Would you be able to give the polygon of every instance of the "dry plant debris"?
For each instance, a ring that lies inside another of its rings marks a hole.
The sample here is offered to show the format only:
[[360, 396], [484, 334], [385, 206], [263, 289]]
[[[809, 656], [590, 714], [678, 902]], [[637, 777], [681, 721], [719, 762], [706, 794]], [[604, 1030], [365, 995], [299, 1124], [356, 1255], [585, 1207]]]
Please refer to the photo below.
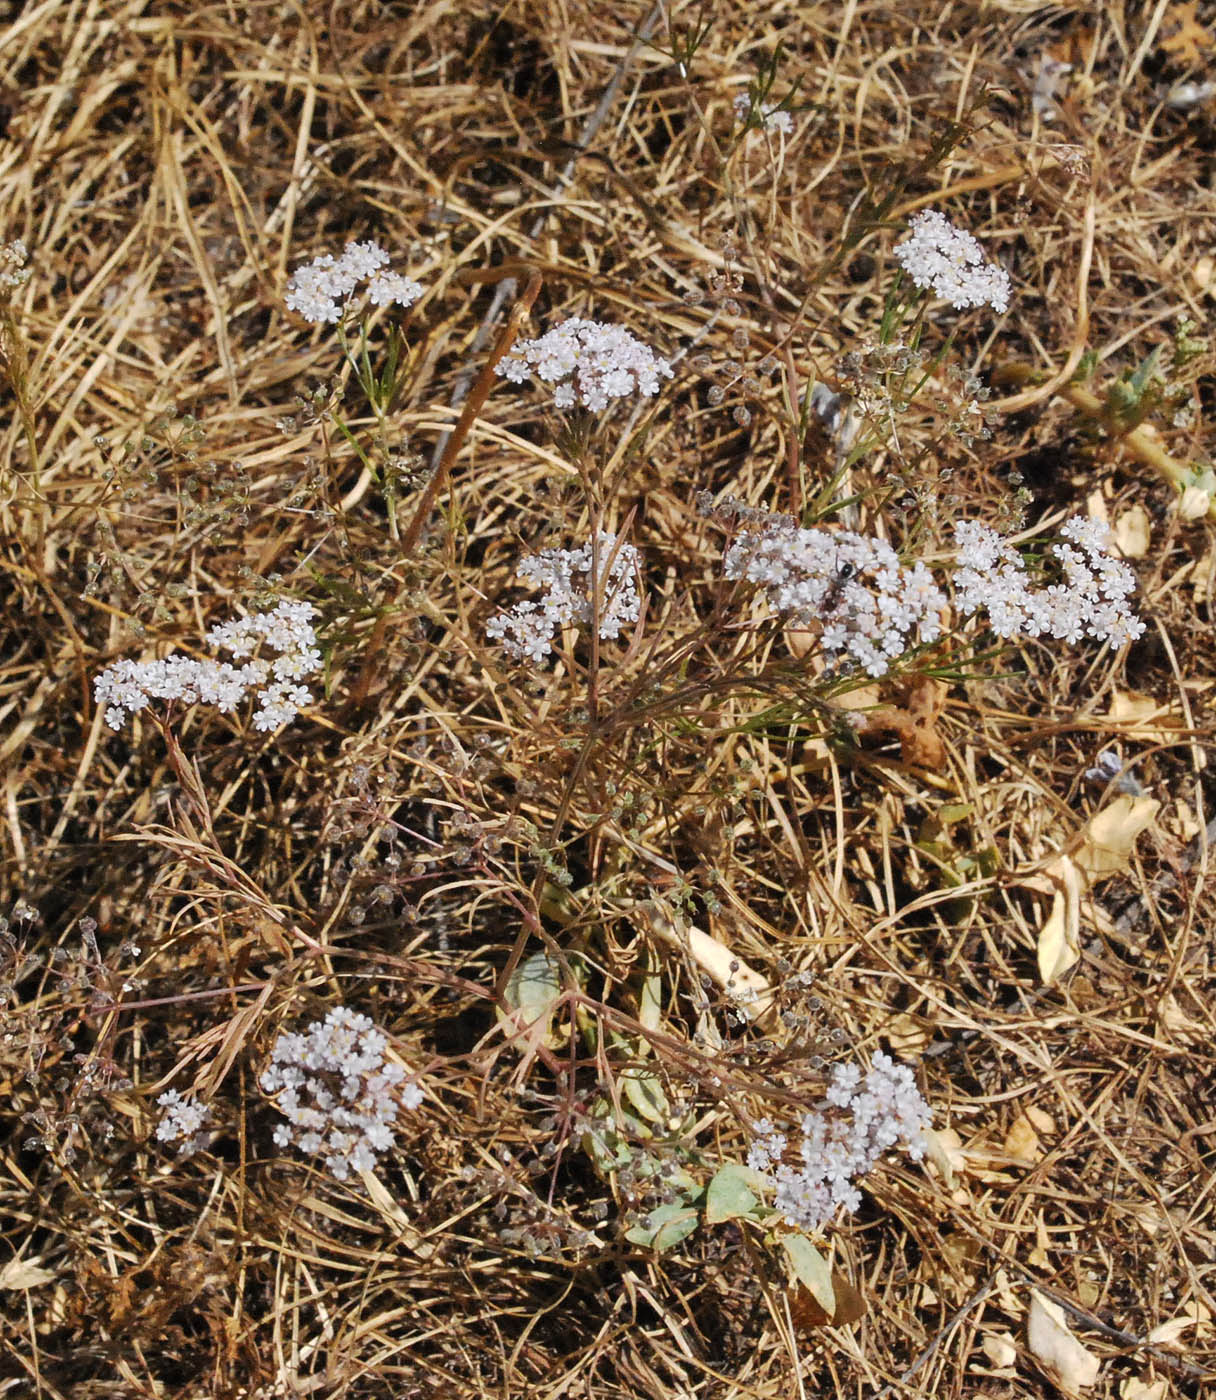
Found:
[[1216, 1382], [1216, 1001], [1213, 821], [1216, 177], [1209, 4], [827, 3], [225, 4], [13, 2], [0, 7], [0, 1094], [0, 1395], [70, 1400], [748, 1397], [1199, 1397]]

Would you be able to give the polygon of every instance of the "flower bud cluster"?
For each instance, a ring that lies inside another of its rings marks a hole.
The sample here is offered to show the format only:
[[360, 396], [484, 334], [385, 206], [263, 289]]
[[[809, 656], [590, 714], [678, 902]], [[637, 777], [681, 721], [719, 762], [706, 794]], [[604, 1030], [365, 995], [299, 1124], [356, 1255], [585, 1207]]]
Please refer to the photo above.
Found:
[[9, 243], [0, 244], [0, 290], [13, 291], [29, 280], [30, 270], [26, 265], [28, 254], [26, 246], [20, 239]]
[[422, 1092], [415, 1083], [401, 1087], [406, 1069], [387, 1059], [387, 1037], [365, 1016], [340, 1006], [302, 1033], [284, 1032], [276, 1040], [269, 1065], [258, 1080], [264, 1093], [277, 1096], [277, 1108], [287, 1121], [274, 1129], [274, 1142], [281, 1147], [295, 1145], [303, 1153], [317, 1157], [339, 1181], [374, 1167], [378, 1156], [394, 1145], [394, 1126], [401, 1105], [412, 1110], [422, 1102]]
[[994, 633], [1003, 638], [1047, 636], [1074, 644], [1085, 636], [1119, 645], [1142, 636], [1145, 626], [1132, 610], [1129, 600], [1137, 581], [1129, 565], [1105, 552], [1109, 539], [1108, 527], [1102, 522], [1075, 515], [1061, 530], [1066, 542], [1053, 545], [1051, 552], [1060, 567], [1062, 582], [1032, 591], [1021, 556], [992, 529], [972, 520], [955, 524], [958, 567], [953, 578], [957, 604], [964, 614], [985, 610]]
[[789, 1138], [765, 1118], [754, 1125], [755, 1137], [748, 1155], [749, 1167], [772, 1176], [776, 1184], [775, 1204], [792, 1226], [809, 1232], [821, 1228], [841, 1207], [853, 1214], [862, 1202], [856, 1182], [870, 1172], [884, 1152], [902, 1142], [913, 1160], [920, 1160], [926, 1151], [922, 1135], [930, 1120], [930, 1108], [915, 1084], [912, 1070], [878, 1051], [864, 1077], [856, 1065], [847, 1063], [834, 1066], [829, 1088], [821, 1107], [806, 1114], [800, 1123], [802, 1137], [795, 1162], [786, 1161]]
[[825, 653], [846, 656], [875, 677], [885, 674], [892, 659], [902, 654], [915, 640], [924, 643], [935, 641], [942, 631], [942, 614], [948, 603], [927, 566], [920, 562], [906, 568], [886, 541], [849, 532], [799, 528], [791, 518], [771, 516], [762, 529], [745, 531], [728, 550], [725, 561], [726, 577], [756, 582], [765, 588], [771, 607], [797, 624], [818, 625]]
[[[789, 111], [783, 109], [776, 103], [763, 102], [757, 107], [757, 120], [767, 132], [779, 132], [788, 136], [793, 134], [793, 120]], [[753, 102], [750, 93], [740, 93], [735, 97], [733, 105], [736, 116], [740, 122], [747, 123], [753, 114]]]
[[939, 211], [925, 210], [910, 221], [910, 233], [894, 250], [895, 258], [917, 287], [931, 289], [957, 309], [988, 305], [1001, 314], [1008, 309], [1011, 287], [1009, 275], [996, 264], [985, 262], [982, 246], [971, 234], [956, 227]]
[[419, 283], [389, 269], [390, 256], [372, 240], [363, 243], [348, 242], [341, 256], [335, 260], [332, 254], [325, 254], [296, 269], [289, 280], [285, 302], [288, 308], [314, 324], [334, 323], [340, 320], [347, 304], [362, 282], [367, 281], [365, 290], [369, 301], [376, 306], [398, 304], [407, 308], [421, 297], [423, 289]]
[[[254, 728], [267, 732], [291, 721], [312, 698], [310, 691], [296, 683], [318, 667], [321, 658], [311, 620], [318, 611], [307, 603], [284, 599], [269, 613], [255, 614], [214, 627], [207, 635], [211, 645], [229, 650], [237, 659], [252, 658], [239, 667], [212, 659], [201, 660], [177, 654], [160, 659], [137, 662], [126, 659], [116, 662], [94, 679], [95, 702], [106, 706], [105, 717], [110, 728], [120, 729], [129, 716], [145, 708], [152, 700], [212, 704], [222, 712], [232, 711], [250, 691], [260, 698], [253, 720]], [[261, 642], [280, 653], [272, 663], [251, 657]]]
[[554, 406], [565, 409], [579, 403], [594, 412], [602, 412], [612, 400], [634, 395], [653, 396], [658, 393], [661, 378], [672, 378], [673, 372], [670, 364], [624, 328], [581, 318], [570, 318], [537, 339], [518, 343], [495, 367], [496, 372], [514, 383], [523, 383], [533, 372], [543, 381], [556, 384]]
[[[594, 560], [591, 541], [575, 550], [552, 548], [522, 560], [516, 573], [546, 589], [541, 602], [525, 601], [495, 615], [486, 626], [489, 638], [501, 641], [509, 657], [543, 662], [552, 650], [552, 636], [560, 626], [573, 622], [589, 623], [596, 616], [600, 638], [615, 639], [626, 624], [637, 621], [641, 605], [636, 578], [640, 558], [634, 546], [618, 542], [616, 534], [601, 531], [598, 536], [598, 562]], [[593, 562], [598, 565], [598, 580], [591, 579]]]

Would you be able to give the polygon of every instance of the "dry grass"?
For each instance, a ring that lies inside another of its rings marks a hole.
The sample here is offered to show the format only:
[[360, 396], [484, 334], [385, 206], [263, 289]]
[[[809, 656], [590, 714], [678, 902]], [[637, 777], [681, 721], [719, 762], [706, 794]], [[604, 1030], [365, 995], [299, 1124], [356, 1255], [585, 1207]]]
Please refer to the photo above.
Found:
[[[1172, 40], [1186, 6], [985, 4], [593, 4], [69, 5], [9, 5], [0, 65], [0, 240], [25, 239], [34, 269], [3, 326], [6, 422], [0, 447], [0, 738], [7, 1005], [0, 1063], [4, 1397], [568, 1397], [1025, 1396], [1053, 1388], [1025, 1328], [1032, 1287], [1056, 1301], [1100, 1367], [1091, 1395], [1199, 1395], [1216, 1374], [1214, 930], [1211, 879], [1212, 525], [1180, 513], [1172, 476], [1211, 459], [1216, 387], [1207, 353], [1186, 367], [1187, 421], [1156, 411], [1144, 427], [1100, 413], [1105, 388], [1212, 303], [1214, 108], [1169, 109], [1160, 93], [1211, 62]], [[862, 527], [939, 552], [957, 514], [1037, 526], [1076, 510], [1145, 511], [1152, 543], [1136, 562], [1148, 635], [1125, 652], [1053, 645], [930, 658], [948, 673], [938, 764], [853, 732], [775, 627], [739, 631], [740, 598], [720, 583], [723, 522], [697, 514], [699, 491], [785, 511], [812, 503], [831, 476], [831, 445], [796, 432], [782, 395], [848, 375], [841, 357], [872, 342], [892, 274], [890, 228], [929, 203], [946, 208], [1014, 268], [1016, 297], [1004, 322], [962, 317], [951, 358], [996, 386], [991, 441], [940, 435], [958, 395], [944, 377], [849, 477]], [[752, 1226], [704, 1226], [665, 1254], [624, 1239], [649, 1202], [595, 1171], [575, 1126], [595, 1102], [621, 1104], [622, 1070], [642, 1054], [686, 1119], [653, 1152], [698, 1174], [745, 1153], [747, 1119], [818, 1096], [820, 1056], [885, 1047], [914, 1062], [956, 1171], [889, 1162], [869, 1179], [863, 1210], [828, 1236], [861, 1316], [824, 1327]], [[605, 519], [644, 551], [648, 612], [638, 637], [547, 669], [517, 667], [485, 644], [485, 620], [516, 591], [519, 555], [586, 536], [589, 503], [540, 392], [476, 379], [525, 291], [538, 329], [570, 313], [619, 320], [679, 360], [674, 386], [607, 447]], [[183, 647], [275, 587], [323, 609], [325, 694], [277, 737], [207, 710], [111, 733], [92, 701], [92, 676], [117, 657]], [[276, 1032], [344, 1001], [375, 1017], [428, 1092], [377, 1175], [342, 1185], [276, 1147], [257, 1079]], [[428, 290], [408, 317], [402, 391], [379, 442], [331, 333], [307, 328], [281, 306], [290, 267], [371, 236]], [[1077, 965], [1045, 985], [1035, 955], [1049, 900], [1028, 883], [1112, 796], [1081, 775], [1113, 743], [1160, 806], [1125, 867], [1095, 888]], [[512, 968], [545, 946], [569, 979], [550, 1046], [495, 1019]], [[775, 98], [799, 82], [793, 139], [733, 138], [730, 103], [781, 41]], [[748, 1025], [689, 952], [689, 921], [775, 988], [773, 1010]], [[746, 326], [749, 363], [776, 355], [746, 428], [707, 401], [703, 351], [722, 367]], [[217, 1131], [207, 1151], [180, 1161], [155, 1140], [156, 1096], [170, 1083], [210, 1102]], [[412, 453], [394, 509], [332, 420], [292, 405], [317, 384], [367, 445], [373, 469]], [[1033, 117], [1028, 90], [1046, 49], [1075, 64], [1053, 125]], [[742, 277], [738, 314], [684, 295], [733, 267]], [[1099, 357], [1088, 388], [1066, 383], [1087, 348]], [[672, 48], [708, 20], [682, 72]]]

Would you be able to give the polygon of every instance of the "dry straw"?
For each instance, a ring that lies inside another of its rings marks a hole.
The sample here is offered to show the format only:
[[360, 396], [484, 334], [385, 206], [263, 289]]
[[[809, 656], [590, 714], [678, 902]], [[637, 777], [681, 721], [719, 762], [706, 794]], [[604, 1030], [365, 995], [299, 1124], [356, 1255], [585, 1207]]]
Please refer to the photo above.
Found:
[[[1210, 860], [1212, 361], [1203, 341], [1213, 207], [1202, 107], [1170, 107], [1160, 94], [1203, 68], [1202, 18], [1158, 5], [1138, 28], [1120, 6], [704, 5], [71, 6], [54, 1], [9, 15], [0, 54], [0, 244], [28, 248], [28, 280], [0, 271], [0, 793], [0, 942], [4, 1374], [31, 1397], [653, 1397], [1031, 1394], [1089, 1377], [1086, 1395], [1196, 1393], [1216, 1372], [1210, 1281], [1214, 986]], [[757, 586], [723, 576], [723, 555], [773, 511], [807, 529], [877, 541], [949, 578], [956, 520], [982, 521], [1012, 543], [1034, 589], [1059, 582], [1050, 550], [1070, 516], [1109, 520], [1147, 631], [1126, 646], [994, 635], [953, 615], [873, 684], [774, 616]], [[762, 1120], [792, 1125], [878, 1052], [906, 1065], [933, 1117], [923, 1162], [887, 1156], [859, 1181], [860, 1205], [793, 1246], [770, 1184], [724, 1177], [710, 1210], [703, 1192], [725, 1163], [742, 1168]], [[284, 728], [257, 728], [255, 706], [159, 705], [115, 732], [92, 680], [124, 660], [202, 659], [208, 629], [291, 601], [318, 609], [309, 700]], [[370, 1020], [401, 1107], [341, 1180], [279, 1124], [276, 1049], [341, 1007]], [[511, 348], [575, 317], [623, 326], [673, 365], [657, 396], [614, 405], [592, 426], [494, 372]], [[1007, 313], [887, 301], [911, 215], [934, 208], [974, 236], [1014, 284]], [[520, 560], [614, 538], [543, 664], [506, 658], [486, 625], [521, 599]], [[294, 269], [372, 239], [423, 295], [351, 304], [347, 347], [284, 305]], [[637, 617], [602, 637], [613, 549], [636, 549]], [[1044, 54], [1066, 64], [1047, 124], [1031, 99]]]

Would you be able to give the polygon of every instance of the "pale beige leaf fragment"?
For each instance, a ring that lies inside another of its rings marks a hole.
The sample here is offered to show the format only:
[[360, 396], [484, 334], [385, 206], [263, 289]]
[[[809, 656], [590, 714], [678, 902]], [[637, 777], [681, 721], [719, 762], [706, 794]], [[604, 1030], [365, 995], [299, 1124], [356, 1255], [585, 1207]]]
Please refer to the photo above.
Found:
[[1149, 515], [1143, 506], [1137, 504], [1119, 516], [1114, 527], [1114, 540], [1121, 554], [1129, 559], [1146, 557], [1151, 541], [1151, 524]]
[[1193, 596], [1196, 602], [1206, 601], [1213, 584], [1213, 575], [1216, 571], [1216, 550], [1209, 547], [1187, 572], [1185, 576], [1192, 589]]
[[1169, 1393], [1169, 1384], [1165, 1378], [1151, 1382], [1147, 1382], [1134, 1378], [1127, 1378], [1120, 1386], [1120, 1400], [1165, 1400]]
[[25, 1259], [18, 1256], [7, 1261], [0, 1269], [0, 1291], [30, 1290], [52, 1282], [56, 1277], [54, 1272], [41, 1267], [41, 1256]]
[[1098, 812], [1085, 827], [1080, 844], [1073, 853], [1073, 859], [1091, 884], [1096, 880], [1126, 870], [1137, 837], [1153, 822], [1160, 808], [1159, 800], [1143, 796], [1122, 795]]
[[1040, 932], [1037, 948], [1037, 956], [1040, 976], [1045, 985], [1055, 981], [1076, 964], [1080, 956], [1080, 902], [1084, 879], [1073, 859], [1065, 856], [1052, 863], [1060, 883], [1054, 894], [1050, 913]]
[[1096, 1383], [1100, 1369], [1100, 1360], [1079, 1342], [1068, 1327], [1063, 1309], [1035, 1289], [1032, 1293], [1027, 1325], [1027, 1337], [1029, 1348], [1044, 1370], [1059, 1387], [1070, 1394], [1091, 1387]]
[[1032, 1106], [1026, 1109], [1015, 1119], [1005, 1137], [1004, 1146], [1005, 1152], [1011, 1157], [1031, 1165], [1041, 1160], [1044, 1154], [1040, 1133], [1054, 1131], [1054, 1125], [1049, 1115]]
[[1036, 1269], [1048, 1269], [1051, 1265], [1051, 1253], [1050, 1240], [1047, 1234], [1045, 1223], [1041, 1213], [1036, 1217], [1035, 1228], [1035, 1244], [1028, 1256], [1027, 1262]]
[[1184, 724], [1182, 715], [1150, 696], [1135, 692], [1114, 690], [1107, 718], [1127, 739], [1148, 743], [1167, 743]]
[[1209, 512], [1213, 502], [1212, 494], [1201, 486], [1192, 484], [1185, 487], [1179, 501], [1178, 511], [1180, 518], [1186, 521], [1201, 519]]
[[1017, 1349], [1014, 1339], [1010, 1333], [1006, 1332], [985, 1335], [980, 1346], [991, 1363], [998, 1368], [1012, 1368], [1017, 1360]]
[[674, 919], [668, 911], [656, 902], [650, 901], [636, 905], [636, 912], [643, 917], [652, 931], [666, 941], [687, 952], [696, 964], [733, 998], [738, 1008], [750, 1021], [763, 1022], [774, 1009], [772, 989], [767, 979], [751, 967], [729, 948], [711, 935], [681, 919]]
[[890, 1018], [886, 1025], [886, 1033], [892, 1053], [904, 1058], [919, 1058], [930, 1039], [930, 1031], [928, 1025], [921, 1019], [905, 1013], [900, 1013]]
[[937, 1170], [948, 1187], [954, 1186], [956, 1172], [963, 1172], [966, 1162], [959, 1134], [953, 1129], [937, 1130], [927, 1126], [922, 1132], [928, 1160]]
[[[1128, 868], [1136, 839], [1155, 819], [1161, 806], [1158, 800], [1144, 796], [1121, 795], [1097, 813], [1082, 830], [1069, 853], [1058, 855], [1040, 868], [1022, 877], [1023, 886], [1052, 895], [1052, 905], [1038, 937], [1037, 950], [1040, 978], [1047, 984], [1059, 978], [1080, 959], [1081, 902], [1095, 883]], [[1087, 907], [1091, 917], [1098, 918], [1095, 908]]]
[[1211, 1321], [1211, 1314], [1207, 1307], [1197, 1299], [1192, 1299], [1184, 1308], [1182, 1313], [1178, 1317], [1160, 1325], [1151, 1331], [1148, 1338], [1153, 1343], [1167, 1345], [1177, 1344], [1183, 1333], [1193, 1328], [1207, 1330], [1206, 1324]]

